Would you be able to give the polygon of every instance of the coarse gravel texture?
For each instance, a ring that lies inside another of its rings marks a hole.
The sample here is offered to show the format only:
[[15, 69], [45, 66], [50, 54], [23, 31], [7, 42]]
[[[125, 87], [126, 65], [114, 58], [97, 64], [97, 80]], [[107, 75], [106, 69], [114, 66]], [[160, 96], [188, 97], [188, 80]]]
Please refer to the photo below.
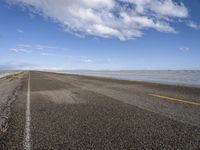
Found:
[[4, 138], [8, 128], [9, 128], [9, 120], [11, 116], [11, 110], [12, 104], [15, 100], [17, 97], [19, 91], [22, 85], [22, 82], [23, 74], [18, 74], [16, 79], [11, 81], [8, 77], [7, 79], [6, 77], [0, 79], [0, 149], [3, 149], [5, 142]]
[[[200, 89], [194, 88], [164, 85], [141, 82], [137, 82], [91, 77], [39, 72], [31, 72], [31, 88], [31, 143], [32, 149], [38, 150], [49, 149], [55, 150], [66, 149], [79, 150], [88, 149], [122, 150], [127, 149], [175, 149], [196, 150], [200, 149], [200, 135], [199, 116], [200, 107], [169, 101], [163, 100], [149, 96], [149, 93], [156, 93], [173, 97], [178, 97], [193, 101], [198, 101]], [[16, 100], [12, 106], [12, 115], [9, 122], [10, 126], [4, 140], [5, 145], [4, 149], [23, 149], [23, 144], [25, 120], [27, 85], [28, 75], [26, 74], [23, 81], [21, 90], [20, 90]]]

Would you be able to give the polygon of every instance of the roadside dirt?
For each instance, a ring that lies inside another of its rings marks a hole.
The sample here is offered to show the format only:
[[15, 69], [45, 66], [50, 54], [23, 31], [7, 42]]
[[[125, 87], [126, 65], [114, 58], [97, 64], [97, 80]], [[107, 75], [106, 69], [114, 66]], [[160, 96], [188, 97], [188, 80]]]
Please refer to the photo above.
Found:
[[[0, 100], [0, 141], [2, 141], [1, 139], [2, 139], [7, 130], [9, 125], [8, 126], [8, 121], [11, 114], [11, 105], [16, 98], [19, 90], [21, 87], [22, 78], [24, 74], [23, 73], [21, 74], [16, 75], [13, 77], [5, 77], [1, 79], [0, 80], [0, 96], [1, 94]], [[3, 144], [1, 143], [0, 143], [1, 146]]]

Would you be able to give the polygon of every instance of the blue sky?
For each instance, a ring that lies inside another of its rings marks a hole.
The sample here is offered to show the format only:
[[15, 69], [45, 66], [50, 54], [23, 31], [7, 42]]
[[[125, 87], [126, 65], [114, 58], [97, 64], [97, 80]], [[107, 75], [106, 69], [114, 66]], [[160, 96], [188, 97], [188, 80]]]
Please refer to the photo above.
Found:
[[194, 0], [190, 1], [186, 0], [100, 0], [56, 0], [58, 1], [46, 0], [41, 1], [35, 0], [1, 0], [0, 7], [0, 69], [96, 69], [111, 69], [109, 70], [129, 69], [200, 69], [200, 4], [199, 0]]

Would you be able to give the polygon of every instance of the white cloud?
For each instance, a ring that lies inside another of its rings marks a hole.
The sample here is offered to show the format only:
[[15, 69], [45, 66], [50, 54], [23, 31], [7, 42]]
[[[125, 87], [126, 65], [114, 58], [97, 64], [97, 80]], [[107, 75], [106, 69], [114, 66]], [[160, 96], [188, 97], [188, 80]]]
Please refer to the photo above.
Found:
[[34, 47], [32, 45], [24, 44], [18, 44], [17, 47], [25, 49], [30, 49]]
[[200, 24], [194, 23], [196, 22], [189, 21], [187, 24], [188, 26], [196, 30], [200, 30]]
[[185, 52], [187, 52], [191, 49], [187, 47], [182, 47], [181, 46], [180, 51]]
[[16, 31], [19, 33], [23, 33], [23, 30], [19, 29]]
[[67, 48], [57, 47], [45, 45], [38, 44], [36, 45], [23, 44], [19, 44], [17, 45], [13, 48], [8, 49], [9, 51], [16, 52], [22, 52], [27, 53], [39, 51], [43, 51], [43, 53], [39, 53], [44, 56], [45, 55], [53, 55], [49, 53], [45, 53], [45, 51], [49, 51], [50, 49], [50, 51], [54, 50], [63, 51], [68, 51], [69, 49]]
[[36, 44], [35, 49], [40, 50], [42, 50], [49, 49], [47, 50], [52, 49], [56, 49], [57, 47], [50, 46], [44, 45], [37, 45]]
[[54, 54], [50, 53], [42, 53], [39, 55], [46, 56], [54, 56]]
[[65, 31], [74, 33], [79, 36], [84, 37], [84, 35], [92, 35], [96, 36], [109, 38], [116, 37], [122, 40], [132, 39], [143, 36], [143, 29], [154, 29], [160, 32], [176, 33], [176, 30], [170, 25], [178, 19], [187, 18], [188, 16], [188, 11], [184, 4], [175, 2], [171, 0], [6, 0], [11, 4], [18, 4], [26, 8], [30, 9], [32, 13], [42, 15], [46, 18], [50, 18], [54, 21], [58, 23], [63, 27]]
[[18, 52], [24, 53], [28, 53], [32, 52], [32, 46], [27, 44], [19, 44], [14, 48], [7, 49], [10, 51], [15, 52], [19, 53]]
[[90, 59], [85, 59], [81, 61], [88, 63], [94, 62]]
[[31, 50], [20, 48], [10, 48], [9, 51], [15, 52], [19, 53], [18, 52], [26, 53], [30, 53], [31, 51]]
[[188, 16], [188, 11], [186, 7], [185, 7], [183, 3], [177, 4], [179, 3], [176, 3], [171, 0], [122, 0], [120, 1], [125, 1], [133, 4], [136, 5], [136, 12], [140, 13], [141, 14], [145, 14], [149, 12], [153, 14], [154, 15], [156, 15], [164, 17], [177, 17], [184, 18]]
[[89, 58], [90, 57], [82, 56], [78, 56], [66, 55], [65, 57], [69, 62], [82, 63], [91, 63], [95, 61]]

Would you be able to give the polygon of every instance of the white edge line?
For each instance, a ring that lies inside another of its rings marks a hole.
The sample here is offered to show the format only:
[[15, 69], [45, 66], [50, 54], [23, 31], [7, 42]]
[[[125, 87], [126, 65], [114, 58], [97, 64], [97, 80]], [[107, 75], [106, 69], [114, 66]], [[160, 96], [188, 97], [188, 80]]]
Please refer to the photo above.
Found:
[[30, 103], [30, 71], [29, 73], [28, 82], [27, 97], [26, 112], [26, 117], [25, 128], [24, 139], [24, 143], [23, 147], [24, 145], [24, 150], [31, 150], [31, 137], [30, 132], [31, 118]]

